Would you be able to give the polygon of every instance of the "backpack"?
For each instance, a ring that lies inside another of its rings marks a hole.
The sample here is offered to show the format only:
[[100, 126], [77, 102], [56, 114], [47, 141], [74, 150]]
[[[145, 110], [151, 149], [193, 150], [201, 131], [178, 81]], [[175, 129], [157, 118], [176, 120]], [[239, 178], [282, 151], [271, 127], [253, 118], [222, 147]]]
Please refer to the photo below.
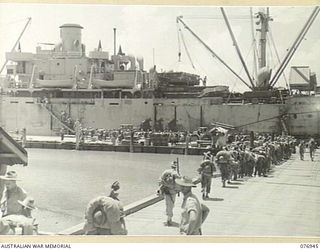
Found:
[[206, 219], [210, 211], [210, 210], [205, 204], [201, 203], [200, 206], [201, 204], [202, 218], [202, 225], [203, 223]]

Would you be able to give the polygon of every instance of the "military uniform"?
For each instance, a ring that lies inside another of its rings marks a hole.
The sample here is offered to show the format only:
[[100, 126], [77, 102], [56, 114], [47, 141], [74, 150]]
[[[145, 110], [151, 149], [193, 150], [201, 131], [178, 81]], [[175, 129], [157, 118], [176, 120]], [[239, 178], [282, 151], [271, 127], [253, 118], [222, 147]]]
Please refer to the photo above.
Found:
[[230, 164], [232, 160], [232, 158], [230, 152], [225, 150], [221, 150], [223, 151], [219, 151], [216, 156], [217, 160], [217, 163], [221, 173], [221, 178], [223, 187], [225, 187], [225, 183], [230, 177], [230, 170], [231, 172]]
[[209, 160], [204, 160], [200, 165], [200, 169], [199, 167], [198, 171], [200, 175], [201, 184], [202, 192], [202, 198], [209, 198], [208, 194], [209, 194], [211, 190], [211, 186], [213, 174], [216, 170], [216, 169], [213, 162]]
[[[199, 235], [201, 234], [202, 216], [202, 210], [201, 205], [199, 201], [195, 195], [190, 192], [189, 194], [184, 197], [183, 202], [181, 207], [182, 209], [181, 219], [180, 226], [180, 232], [181, 234], [192, 235]], [[189, 227], [190, 225], [190, 221], [189, 219], [190, 211], [194, 211], [196, 214], [196, 224], [195, 226], [191, 231]]]
[[205, 205], [200, 203], [197, 197], [192, 193], [191, 188], [195, 186], [190, 178], [186, 177], [177, 180], [177, 184], [181, 187], [181, 191], [184, 196], [181, 208], [182, 208], [181, 220], [179, 228], [180, 228], [180, 234], [187, 235], [200, 235], [202, 234], [201, 230], [201, 226], [207, 217], [209, 213], [209, 208]]
[[93, 235], [123, 235], [128, 234], [124, 228], [122, 222], [121, 224], [122, 207], [121, 203], [117, 200], [113, 199], [110, 197], [103, 196], [99, 196], [91, 201], [88, 205], [85, 214], [85, 220], [84, 230], [86, 234]]
[[316, 144], [314, 140], [312, 139], [311, 138], [309, 145], [310, 158], [312, 162], [314, 159], [314, 155], [316, 148]]
[[9, 215], [15, 214], [17, 215], [22, 214], [22, 207], [20, 203], [17, 201], [22, 200], [24, 200], [27, 196], [27, 192], [18, 186], [17, 186], [10, 190], [7, 190], [7, 188], [4, 189], [1, 202], [1, 207], [2, 217]]
[[301, 161], [302, 160], [304, 160], [305, 146], [305, 145], [302, 141], [299, 146], [299, 152]]
[[175, 183], [175, 179], [180, 177], [176, 170], [173, 167], [172, 169], [168, 169], [163, 172], [160, 178], [160, 191], [162, 195], [164, 195], [165, 202], [166, 206], [167, 224], [169, 226], [171, 225], [172, 221], [174, 204], [178, 191], [177, 187]]

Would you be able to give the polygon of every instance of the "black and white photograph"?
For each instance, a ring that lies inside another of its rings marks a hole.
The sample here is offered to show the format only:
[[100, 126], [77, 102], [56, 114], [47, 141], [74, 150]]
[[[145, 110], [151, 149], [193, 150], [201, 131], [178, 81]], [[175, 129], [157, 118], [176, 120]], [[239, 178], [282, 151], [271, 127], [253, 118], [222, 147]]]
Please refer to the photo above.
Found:
[[90, 237], [95, 236], [168, 236], [169, 241], [179, 237], [249, 237], [320, 238], [320, 89], [317, 85], [320, 78], [320, 6], [248, 6], [140, 5], [25, 3], [0, 3], [0, 235], [74, 236]]

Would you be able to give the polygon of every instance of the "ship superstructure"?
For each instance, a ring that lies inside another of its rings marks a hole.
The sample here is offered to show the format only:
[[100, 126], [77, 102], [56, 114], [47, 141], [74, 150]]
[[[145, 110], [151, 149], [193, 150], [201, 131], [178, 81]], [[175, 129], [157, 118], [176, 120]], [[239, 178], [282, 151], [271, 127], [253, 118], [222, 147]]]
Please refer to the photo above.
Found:
[[[319, 12], [319, 7], [316, 7], [294, 43], [281, 63], [278, 70], [273, 74], [266, 64], [266, 40], [270, 18], [268, 11], [257, 13], [260, 34], [258, 62], [258, 66], [254, 78], [247, 72], [247, 80], [240, 77], [209, 47], [194, 33], [180, 17], [176, 19], [201, 42], [215, 58], [219, 59], [229, 70], [252, 90], [242, 94], [230, 92], [227, 86], [206, 86], [206, 78], [184, 72], [157, 72], [156, 66], [152, 68], [148, 72], [144, 70], [144, 60], [130, 55], [126, 55], [120, 46], [116, 49], [116, 31], [114, 28], [114, 52], [111, 56], [108, 51], [103, 51], [100, 40], [96, 49], [87, 54], [81, 35], [83, 28], [80, 24], [65, 24], [59, 27], [61, 41], [57, 44], [45, 44], [49, 49], [38, 46], [35, 53], [22, 52], [14, 48], [11, 52], [6, 53], [6, 59], [11, 63], [6, 65], [7, 77], [2, 84], [3, 92], [0, 104], [1, 126], [10, 131], [26, 127], [28, 134], [37, 134], [48, 135], [57, 133], [62, 125], [71, 128], [62, 121], [61, 114], [67, 114], [72, 121], [80, 120], [84, 127], [116, 129], [122, 124], [132, 124], [137, 127], [143, 120], [151, 119], [153, 126], [161, 122], [166, 126], [174, 123], [179, 130], [191, 130], [217, 122], [231, 125], [241, 130], [258, 132], [285, 133], [300, 135], [320, 135], [318, 108], [320, 99], [316, 94], [316, 78], [307, 66], [296, 66], [292, 68], [290, 90], [278, 89], [274, 86]], [[243, 59], [225, 12], [222, 10], [228, 29], [243, 67], [247, 67]], [[291, 95], [298, 90], [299, 95]], [[305, 91], [308, 95], [300, 95]]]

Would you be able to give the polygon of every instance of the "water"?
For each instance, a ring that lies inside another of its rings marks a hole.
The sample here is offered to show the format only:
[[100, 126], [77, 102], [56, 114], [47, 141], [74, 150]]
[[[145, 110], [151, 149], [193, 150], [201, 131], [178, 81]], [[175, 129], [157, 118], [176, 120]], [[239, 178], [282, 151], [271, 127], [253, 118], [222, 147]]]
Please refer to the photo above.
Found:
[[180, 174], [194, 177], [201, 160], [202, 156], [190, 156], [158, 154], [133, 153], [88, 151], [55, 150], [51, 149], [28, 149], [29, 163], [27, 167], [14, 166], [9, 168], [17, 171], [19, 176], [22, 181], [18, 184], [27, 191], [29, 195], [33, 196], [39, 209], [35, 211], [34, 215], [40, 223], [40, 230], [52, 232], [58, 232], [79, 223], [83, 222], [84, 214], [85, 209], [89, 201], [99, 195], [105, 194], [113, 182], [118, 180], [121, 186], [119, 199], [126, 205], [155, 193], [158, 187], [158, 181], [159, 177], [164, 170], [170, 167], [171, 162], [179, 156], [180, 168]]

